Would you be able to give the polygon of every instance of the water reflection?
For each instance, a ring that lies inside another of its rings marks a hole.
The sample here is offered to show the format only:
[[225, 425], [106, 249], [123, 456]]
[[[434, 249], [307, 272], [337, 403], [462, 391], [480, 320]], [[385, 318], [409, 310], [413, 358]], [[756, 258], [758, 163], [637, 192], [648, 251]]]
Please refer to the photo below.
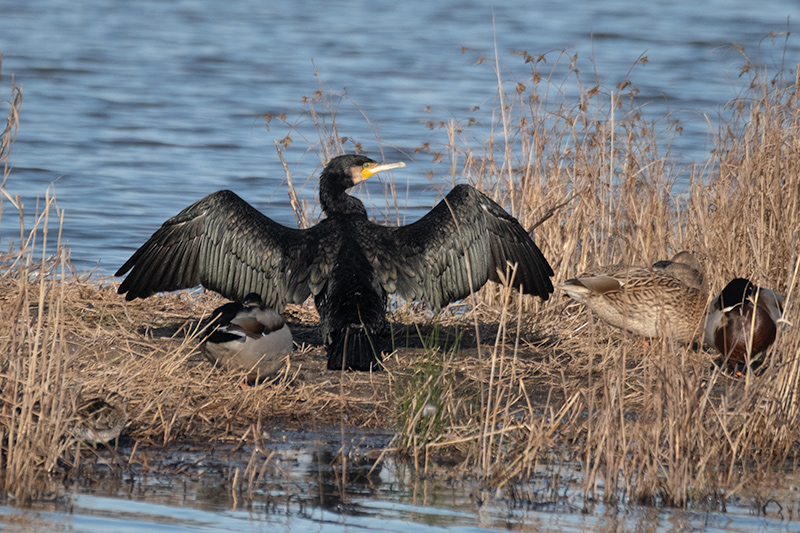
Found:
[[309, 488], [308, 504], [337, 513], [352, 515], [363, 515], [368, 513], [355, 501], [365, 498], [374, 498], [382, 483], [381, 476], [382, 464], [375, 465], [375, 460], [364, 456], [352, 459], [323, 447], [312, 452], [306, 475]]
[[[2, 98], [7, 98], [11, 74], [24, 88], [22, 123], [10, 161], [14, 168], [7, 187], [12, 194], [20, 193], [32, 220], [34, 203], [52, 182], [65, 215], [64, 230], [76, 266], [113, 272], [165, 219], [212, 191], [226, 188], [250, 193], [253, 205], [281, 223], [293, 223], [282, 166], [272, 143], [290, 133], [296, 141], [285, 154], [297, 182], [315, 175], [317, 132], [301, 97], [312, 96], [321, 85], [332, 93], [330, 109], [320, 104], [316, 111], [331, 131], [330, 111], [336, 111], [338, 133], [360, 143], [369, 154], [409, 162], [409, 170], [397, 176], [401, 213], [413, 222], [436, 202], [436, 186], [449, 180], [449, 161], [435, 164], [432, 156], [414, 150], [425, 142], [438, 149], [452, 142], [445, 131], [425, 124], [476, 120], [454, 144], [480, 147], [495, 134], [497, 77], [489, 62], [475, 64], [480, 57], [498, 55], [507, 90], [530, 80], [530, 68], [514, 50], [548, 55], [543, 76], [553, 70], [552, 98], [563, 91], [576, 103], [574, 83], [564, 83], [565, 61], [556, 59], [560, 51], [577, 55], [584, 86], [600, 80], [609, 91], [628, 76], [640, 91], [637, 99], [646, 118], [662, 122], [666, 114], [681, 121], [682, 134], [675, 136], [671, 157], [681, 164], [704, 161], [712, 145], [708, 133], [721, 107], [744, 88], [738, 73], [744, 58], [728, 44], [740, 43], [749, 56], [775, 65], [798, 56], [798, 40], [765, 39], [768, 33], [790, 30], [800, 11], [794, 0], [684, 2], [645, 2], [632, 9], [625, 1], [579, 2], [570, 10], [560, 2], [511, 0], [493, 5], [477, 0], [387, 2], [378, 9], [367, 3], [214, 1], [114, 3], [86, 0], [79, 5], [65, 0], [0, 0], [0, 53], [4, 53]], [[293, 129], [274, 123], [267, 132], [263, 115], [285, 113]], [[5, 242], [20, 235], [11, 216], [0, 234]], [[369, 211], [381, 217], [385, 194], [378, 185], [371, 195], [378, 204]], [[297, 193], [314, 206], [314, 179]], [[649, 63], [630, 70], [643, 53]], [[438, 178], [430, 183], [425, 174], [433, 170]]]
[[[210, 451], [190, 447], [159, 451], [137, 451], [130, 469], [109, 469], [101, 465], [72, 487], [67, 499], [39, 503], [27, 511], [0, 505], [0, 529], [11, 531], [243, 531], [339, 531], [343, 528], [370, 531], [470, 531], [481, 530], [575, 532], [719, 530], [732, 532], [762, 530], [800, 531], [800, 523], [794, 521], [798, 500], [795, 482], [787, 478], [788, 499], [767, 509], [767, 517], [753, 515], [746, 502], [730, 501], [727, 513], [705, 513], [628, 505], [616, 508], [583, 502], [574, 481], [580, 478], [578, 467], [566, 469], [561, 477], [569, 482], [560, 490], [553, 490], [543, 474], [541, 483], [495, 491], [484, 491], [467, 477], [453, 471], [451, 475], [423, 476], [408, 466], [388, 459], [375, 466], [380, 450], [390, 442], [391, 434], [345, 433], [335, 430], [328, 432], [272, 432], [263, 449], [225, 446]], [[250, 484], [246, 470], [250, 463], [258, 473]], [[121, 458], [128, 459], [132, 449], [120, 449]]]

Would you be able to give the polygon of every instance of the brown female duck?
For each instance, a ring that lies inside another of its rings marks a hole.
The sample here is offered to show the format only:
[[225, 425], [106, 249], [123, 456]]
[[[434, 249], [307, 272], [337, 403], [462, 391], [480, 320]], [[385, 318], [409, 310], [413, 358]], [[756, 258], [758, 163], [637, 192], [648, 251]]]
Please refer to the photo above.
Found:
[[560, 286], [571, 298], [583, 304], [605, 322], [638, 335], [651, 338], [666, 337], [683, 342], [690, 342], [696, 338], [701, 328], [707, 298], [703, 287], [703, 276], [699, 269], [699, 263], [687, 252], [682, 252], [669, 261], [661, 261], [650, 267], [616, 265], [605, 269], [599, 274], [570, 279]]
[[653, 269], [659, 269], [671, 275], [689, 286], [706, 292], [705, 280], [701, 264], [694, 255], [687, 251], [682, 251], [673, 256], [672, 259], [659, 261], [653, 264]]
[[72, 432], [75, 437], [92, 445], [105, 444], [119, 437], [122, 431], [128, 422], [128, 416], [122, 399], [117, 393], [109, 393], [102, 397], [95, 397], [85, 401], [79, 399], [74, 413], [78, 420]]

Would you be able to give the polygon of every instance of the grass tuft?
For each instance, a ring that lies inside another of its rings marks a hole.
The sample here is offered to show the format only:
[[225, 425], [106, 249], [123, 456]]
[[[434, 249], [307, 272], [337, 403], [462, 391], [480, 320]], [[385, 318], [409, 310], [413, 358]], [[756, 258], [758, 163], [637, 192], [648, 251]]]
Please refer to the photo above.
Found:
[[[9, 152], [20, 123], [21, 91], [14, 87], [0, 154], [5, 170], [0, 206], [20, 216], [19, 245], [0, 254], [0, 468], [4, 491], [20, 503], [46, 497], [92, 462], [70, 433], [76, 397], [115, 393], [122, 397], [131, 420], [122, 437], [131, 445], [119, 458], [120, 467], [149, 468], [146, 449], [186, 443], [253, 445], [249, 465], [231, 473], [233, 497], [253, 498], [273, 456], [267, 445], [271, 428], [395, 428], [394, 444], [376, 456], [403, 458], [420, 473], [470, 479], [514, 497], [553, 502], [569, 491], [580, 490], [587, 512], [599, 501], [615, 505], [635, 503], [720, 510], [733, 498], [749, 499], [758, 513], [779, 498], [778, 483], [794, 466], [800, 440], [800, 335], [797, 328], [800, 233], [800, 66], [772, 72], [744, 58], [744, 90], [720, 115], [714, 147], [707, 160], [681, 166], [671, 157], [670, 138], [680, 134], [680, 123], [669, 116], [647, 122], [639, 105], [638, 89], [627, 80], [611, 88], [580, 77], [576, 56], [564, 53], [539, 56], [519, 52], [531, 76], [511, 86], [498, 73], [499, 108], [484, 116], [442, 122], [447, 145], [419, 147], [447, 167], [448, 180], [469, 181], [497, 199], [529, 229], [555, 270], [555, 282], [613, 263], [648, 264], [688, 249], [702, 259], [713, 297], [732, 277], [741, 276], [786, 295], [786, 319], [759, 375], [732, 376], [715, 364], [717, 355], [702, 348], [655, 340], [648, 343], [602, 323], [558, 293], [545, 303], [493, 283], [433, 318], [422, 306], [396, 301], [390, 306], [395, 350], [386, 360], [383, 373], [327, 372], [313, 305], [290, 306], [285, 313], [299, 343], [284, 374], [277, 381], [242, 390], [243, 375], [216, 370], [198, 353], [200, 322], [223, 300], [209, 293], [180, 292], [128, 303], [115, 293], [116, 280], [89, 280], [74, 273], [57, 235], [64, 221], [54, 199], [48, 193], [31, 229], [24, 226], [22, 201], [7, 190]], [[360, 145], [339, 135], [334, 116], [342, 97], [321, 90], [306, 102], [321, 139], [310, 144], [326, 157]], [[283, 116], [277, 118], [289, 127], [280, 149], [301, 138]], [[308, 206], [293, 202], [300, 224], [308, 224]], [[485, 139], [471, 129], [491, 125]], [[482, 61], [500, 73], [497, 58]], [[344, 475], [347, 452], [337, 456]]]

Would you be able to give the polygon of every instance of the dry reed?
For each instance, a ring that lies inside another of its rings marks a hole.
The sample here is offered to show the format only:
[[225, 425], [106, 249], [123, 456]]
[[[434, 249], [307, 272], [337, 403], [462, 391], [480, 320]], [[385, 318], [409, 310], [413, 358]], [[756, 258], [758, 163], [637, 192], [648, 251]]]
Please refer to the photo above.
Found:
[[[546, 58], [521, 54], [532, 67], [528, 84], [518, 83], [498, 112], [496, 134], [476, 149], [452, 141], [435, 156], [451, 165], [460, 160], [460, 173], [509, 208], [528, 228], [536, 227], [535, 237], [561, 280], [607, 263], [648, 264], [687, 248], [703, 259], [713, 294], [733, 277], [742, 276], [788, 295], [786, 316], [790, 323], [796, 315], [795, 292], [800, 258], [798, 254], [800, 185], [798, 132], [800, 69], [772, 74], [744, 59], [751, 84], [742, 96], [729, 104], [711, 160], [684, 170], [670, 162], [667, 137], [681, 126], [665, 116], [666, 132], [658, 132], [659, 125], [645, 121], [636, 102], [637, 89], [626, 81], [611, 90], [599, 86], [585, 87], [576, 69], [577, 57], [559, 54], [546, 74], [538, 72]], [[765, 373], [734, 380], [715, 367], [713, 354], [664, 342], [643, 349], [638, 341], [592, 320], [557, 298], [545, 304], [530, 300], [520, 307], [543, 318], [539, 325], [547, 328], [550, 313], [570, 313], [560, 326], [546, 331], [555, 344], [544, 351], [546, 360], [536, 377], [522, 378], [512, 363], [495, 381], [501, 342], [483, 359], [489, 390], [475, 414], [473, 467], [492, 485], [529, 481], [538, 464], [558, 456], [581, 464], [585, 501], [642, 502], [681, 506], [701, 504], [724, 508], [727, 499], [746, 492], [762, 502], [770, 499], [766, 471], [780, 472], [797, 451], [799, 337], [788, 323], [774, 348]], [[513, 306], [498, 287], [487, 287], [476, 301], [506, 309]], [[572, 101], [560, 78], [557, 85], [551, 77], [561, 61], [579, 96]], [[531, 402], [528, 391], [545, 386], [545, 402]], [[451, 140], [463, 131], [453, 122], [442, 124]], [[509, 318], [501, 316], [501, 328], [514, 328]]]
[[[648, 344], [603, 324], [557, 294], [546, 304], [498, 286], [487, 286], [465, 304], [445, 311], [433, 321], [415, 305], [399, 303], [393, 313], [396, 352], [387, 359], [385, 373], [327, 373], [311, 306], [292, 306], [286, 311], [300, 344], [281, 380], [245, 390], [238, 387], [242, 377], [214, 369], [197, 355], [199, 320], [221, 301], [206, 293], [178, 293], [126, 304], [114, 291], [115, 283], [84, 280], [70, 273], [65, 250], [34, 260], [31, 240], [45, 238], [44, 225], [57, 210], [49, 197], [39, 223], [2, 261], [0, 340], [4, 361], [1, 428], [5, 490], [29, 499], [43, 494], [22, 476], [57, 469], [80, 453], [68, 433], [70, 401], [74, 394], [110, 390], [123, 395], [133, 420], [125, 432], [135, 443], [126, 464], [147, 465], [140, 450], [185, 442], [251, 442], [255, 449], [246, 470], [233, 473], [233, 490], [246, 485], [250, 494], [263, 477], [272, 456], [263, 440], [275, 424], [288, 428], [347, 425], [362, 428], [395, 427], [397, 436], [388, 452], [405, 459], [419, 472], [467, 476], [512, 495], [533, 492], [543, 499], [556, 499], [578, 486], [587, 509], [596, 501], [724, 508], [731, 497], [750, 496], [755, 503], [769, 501], [776, 481], [797, 451], [800, 337], [789, 323], [781, 332], [762, 374], [733, 378], [715, 367], [713, 353], [664, 341]], [[768, 73], [748, 63], [749, 88], [727, 108], [711, 159], [684, 169], [671, 162], [668, 138], [681, 127], [668, 116], [657, 124], [643, 120], [636, 88], [626, 81], [613, 88], [584, 84], [576, 68], [577, 57], [564, 54], [544, 60], [523, 53], [531, 78], [508, 91], [498, 74], [502, 104], [495, 114], [497, 127], [485, 145], [470, 147], [465, 125], [443, 122], [449, 141], [443, 148], [421, 147], [448, 165], [451, 178], [469, 181], [493, 195], [528, 227], [554, 267], [557, 282], [605, 263], [648, 264], [687, 248], [702, 258], [714, 292], [733, 276], [744, 276], [787, 295], [787, 321], [796, 321], [800, 185], [798, 136], [800, 71]], [[326, 157], [341, 152], [349, 141], [338, 136], [334, 103], [322, 88], [307, 104], [322, 137], [316, 148]], [[4, 158], [18, 123], [19, 106], [15, 104], [4, 139]], [[300, 223], [306, 224], [308, 207], [293, 201]], [[313, 105], [326, 105], [330, 122], [322, 123]], [[279, 150], [291, 144], [292, 125]], [[4, 188], [5, 199], [21, 210]]]

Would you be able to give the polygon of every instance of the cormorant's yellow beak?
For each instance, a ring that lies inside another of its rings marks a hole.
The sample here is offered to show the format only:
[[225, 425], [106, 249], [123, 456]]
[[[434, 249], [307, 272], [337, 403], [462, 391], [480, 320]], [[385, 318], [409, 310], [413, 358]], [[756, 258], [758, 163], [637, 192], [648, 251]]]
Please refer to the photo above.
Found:
[[376, 174], [384, 171], [393, 169], [398, 168], [403, 168], [406, 166], [404, 162], [395, 162], [397, 163], [379, 164], [365, 164], [361, 172], [362, 181]]

